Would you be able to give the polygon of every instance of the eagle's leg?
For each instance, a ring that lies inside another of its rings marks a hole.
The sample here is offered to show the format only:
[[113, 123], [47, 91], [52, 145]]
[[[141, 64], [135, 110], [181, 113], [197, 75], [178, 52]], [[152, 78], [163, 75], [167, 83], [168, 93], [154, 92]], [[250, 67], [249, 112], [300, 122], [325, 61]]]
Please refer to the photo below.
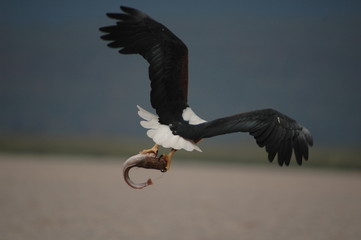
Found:
[[146, 149], [140, 152], [142, 154], [151, 153], [155, 153], [153, 154], [157, 155], [159, 147], [158, 143], [157, 145], [156, 143], [152, 148], [148, 149]]
[[177, 150], [176, 149], [172, 149], [167, 155], [164, 154], [159, 158], [163, 158], [166, 162], [167, 163], [165, 169], [166, 171], [170, 169], [170, 165], [171, 163], [172, 157]]

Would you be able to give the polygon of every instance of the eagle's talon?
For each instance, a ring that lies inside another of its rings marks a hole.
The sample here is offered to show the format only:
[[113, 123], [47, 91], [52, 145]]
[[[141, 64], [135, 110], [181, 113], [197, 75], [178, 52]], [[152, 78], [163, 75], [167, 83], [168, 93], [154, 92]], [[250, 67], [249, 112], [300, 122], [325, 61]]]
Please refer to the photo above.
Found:
[[164, 169], [161, 169], [161, 172], [165, 172], [168, 171], [169, 167], [170, 169], [170, 162], [171, 160], [168, 156], [168, 155], [163, 154], [158, 158], [164, 160], [166, 163], [166, 165]]
[[139, 153], [142, 154], [154, 153], [155, 157], [156, 157], [158, 153], [159, 145], [157, 144], [155, 144], [152, 148], [143, 150]]
[[170, 165], [171, 163], [172, 157], [177, 150], [176, 149], [172, 149], [168, 154], [163, 154], [158, 158], [163, 160], [167, 163], [166, 164], [165, 168], [160, 171], [165, 172], [168, 171], [170, 169]]

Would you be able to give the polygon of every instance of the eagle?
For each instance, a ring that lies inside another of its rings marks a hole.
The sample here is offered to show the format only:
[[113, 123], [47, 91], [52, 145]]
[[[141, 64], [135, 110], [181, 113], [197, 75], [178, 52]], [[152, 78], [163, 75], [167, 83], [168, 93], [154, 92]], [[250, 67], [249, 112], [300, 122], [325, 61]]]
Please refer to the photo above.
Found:
[[247, 132], [254, 137], [259, 147], [264, 147], [268, 154], [268, 159], [271, 163], [277, 155], [278, 164], [288, 166], [293, 152], [297, 163], [301, 166], [303, 159], [308, 161], [309, 153], [309, 146], [313, 146], [313, 138], [309, 130], [293, 119], [271, 108], [251, 111], [220, 118], [212, 121], [206, 121], [196, 115], [187, 102], [188, 90], [188, 48], [180, 39], [165, 26], [143, 12], [133, 8], [121, 6], [122, 13], [107, 13], [108, 17], [117, 21], [114, 25], [102, 27], [98, 30], [104, 33], [100, 38], [109, 42], [107, 46], [118, 49], [120, 54], [140, 54], [149, 64], [148, 70], [151, 88], [150, 96], [151, 106], [155, 109], [156, 114], [151, 113], [138, 106], [138, 114], [143, 119], [140, 123], [142, 127], [147, 128], [147, 135], [155, 142], [154, 146], [141, 152], [145, 154], [150, 153], [156, 155], [160, 146], [171, 149], [168, 154], [163, 154], [162, 158], [166, 160], [166, 166], [165, 170], [169, 170], [172, 157], [176, 151], [183, 149], [187, 151], [202, 151], [196, 144], [203, 139], [231, 133]]

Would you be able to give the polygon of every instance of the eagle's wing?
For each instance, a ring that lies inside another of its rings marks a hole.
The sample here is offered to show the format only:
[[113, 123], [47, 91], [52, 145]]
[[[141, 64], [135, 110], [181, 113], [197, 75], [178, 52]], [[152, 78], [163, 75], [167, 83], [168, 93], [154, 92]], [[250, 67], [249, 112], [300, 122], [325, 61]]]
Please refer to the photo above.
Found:
[[248, 132], [255, 138], [258, 145], [265, 148], [268, 153], [268, 160], [272, 162], [276, 155], [278, 155], [278, 162], [281, 166], [284, 164], [289, 165], [293, 150], [295, 155], [297, 163], [300, 165], [302, 164], [302, 159], [308, 160], [308, 147], [313, 145], [313, 139], [311, 133], [304, 127], [291, 118], [273, 109], [263, 109], [239, 114], [196, 125], [192, 125], [180, 122], [172, 124], [170, 127], [173, 133], [181, 136], [187, 139], [197, 140], [230, 133], [239, 132]]
[[175, 121], [182, 121], [182, 112], [187, 106], [188, 70], [188, 51], [186, 45], [168, 29], [163, 25], [154, 20], [141, 11], [131, 8], [122, 6], [121, 9], [126, 13], [108, 13], [107, 16], [117, 20], [116, 25], [99, 28], [101, 32], [107, 33], [100, 38], [111, 42], [107, 45], [112, 48], [121, 48], [120, 53], [125, 54], [141, 54], [149, 63], [149, 77], [151, 81], [151, 101], [152, 107], [156, 109], [161, 124], [168, 124]]

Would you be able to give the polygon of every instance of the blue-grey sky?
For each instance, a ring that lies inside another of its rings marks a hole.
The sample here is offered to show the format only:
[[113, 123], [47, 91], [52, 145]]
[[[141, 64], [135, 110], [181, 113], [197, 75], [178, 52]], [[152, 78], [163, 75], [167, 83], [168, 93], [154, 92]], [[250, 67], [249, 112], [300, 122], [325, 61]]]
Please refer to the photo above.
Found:
[[105, 42], [100, 41], [98, 28], [113, 22], [105, 17], [105, 13], [119, 11], [119, 5], [125, 5], [140, 9], [167, 26], [186, 43], [189, 49], [189, 103], [200, 116], [208, 120], [253, 109], [272, 107], [296, 119], [310, 129], [314, 135], [316, 144], [361, 144], [361, 138], [361, 34], [361, 1], [189, 1], [95, 1], [91, 0], [35, 1], [14, 0], [0, 2], [0, 29], [2, 33], [0, 40], [0, 134], [29, 134], [119, 136], [145, 136], [145, 131], [140, 127], [136, 109], [137, 104], [150, 110], [147, 64], [141, 56], [122, 56], [113, 49], [108, 49]]

